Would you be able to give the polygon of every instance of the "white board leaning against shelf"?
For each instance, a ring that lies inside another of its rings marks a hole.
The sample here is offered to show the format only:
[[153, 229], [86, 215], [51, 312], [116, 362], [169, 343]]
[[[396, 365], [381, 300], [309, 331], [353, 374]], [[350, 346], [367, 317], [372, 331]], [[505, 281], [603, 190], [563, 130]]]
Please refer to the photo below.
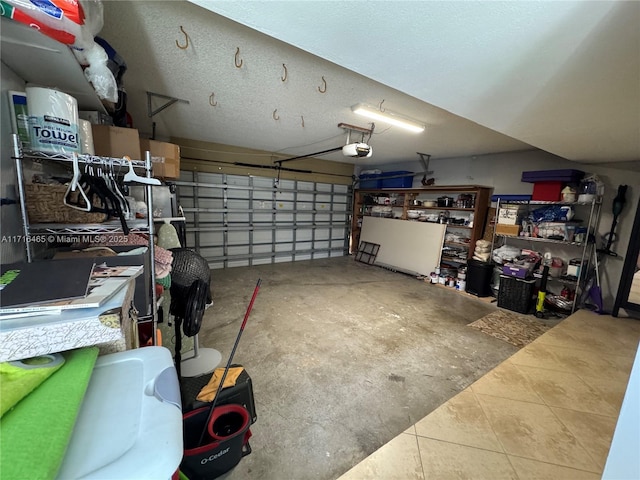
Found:
[[446, 225], [442, 224], [377, 217], [365, 216], [363, 220], [360, 241], [379, 244], [380, 248], [374, 264], [411, 274], [428, 275], [440, 264], [440, 260]]

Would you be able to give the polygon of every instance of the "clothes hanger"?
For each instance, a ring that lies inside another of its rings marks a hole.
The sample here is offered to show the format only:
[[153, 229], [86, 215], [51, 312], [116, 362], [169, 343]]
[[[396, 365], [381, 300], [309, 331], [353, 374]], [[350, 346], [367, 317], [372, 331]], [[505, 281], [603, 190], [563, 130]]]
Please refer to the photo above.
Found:
[[108, 182], [111, 186], [115, 195], [117, 196], [120, 202], [123, 213], [126, 219], [131, 218], [131, 213], [130, 208], [125, 196], [120, 189], [114, 171], [113, 159], [110, 159], [108, 166]]
[[113, 191], [108, 184], [105, 172], [101, 165], [97, 169], [97, 175], [89, 175], [87, 179], [91, 185], [92, 189], [99, 196], [105, 209], [93, 207], [92, 211], [103, 212], [110, 216], [116, 217], [120, 220], [122, 228], [124, 234], [127, 236], [130, 230], [126, 222], [119, 198]]
[[[80, 186], [79, 181], [81, 177], [78, 161], [78, 157], [76, 153], [72, 153], [73, 177], [65, 194], [63, 199], [63, 203], [68, 206], [75, 209], [88, 212], [91, 211], [92, 205], [90, 200], [83, 188]], [[71, 192], [75, 192], [77, 188], [79, 190], [76, 203], [72, 202], [70, 196]], [[84, 202], [80, 203], [82, 199]]]
[[119, 198], [121, 198], [123, 206], [123, 210], [127, 218], [132, 218], [132, 214], [126, 193], [124, 190], [124, 186], [119, 179], [115, 171], [115, 167], [112, 158], [110, 161], [110, 173], [113, 185]]
[[138, 176], [134, 171], [132, 163], [129, 157], [126, 156], [122, 158], [128, 162], [129, 170], [125, 175], [123, 181], [126, 182], [133, 182], [150, 185], [161, 185], [161, 183], [158, 179]]
[[[81, 189], [86, 192], [86, 193], [90, 199], [90, 211], [104, 213], [108, 216], [112, 213], [111, 212], [108, 207], [107, 196], [102, 185], [98, 181], [90, 161], [85, 163], [85, 172], [80, 177], [78, 182]], [[99, 206], [95, 205], [99, 202]]]

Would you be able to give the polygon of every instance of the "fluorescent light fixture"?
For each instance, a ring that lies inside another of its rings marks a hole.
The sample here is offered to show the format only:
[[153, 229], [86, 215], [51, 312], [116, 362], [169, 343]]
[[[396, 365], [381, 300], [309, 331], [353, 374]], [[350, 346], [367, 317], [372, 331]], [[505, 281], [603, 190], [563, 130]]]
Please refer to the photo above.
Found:
[[415, 133], [421, 133], [426, 129], [425, 125], [397, 114], [385, 109], [384, 111], [365, 104], [358, 104], [351, 107], [352, 111], [357, 114], [402, 128]]

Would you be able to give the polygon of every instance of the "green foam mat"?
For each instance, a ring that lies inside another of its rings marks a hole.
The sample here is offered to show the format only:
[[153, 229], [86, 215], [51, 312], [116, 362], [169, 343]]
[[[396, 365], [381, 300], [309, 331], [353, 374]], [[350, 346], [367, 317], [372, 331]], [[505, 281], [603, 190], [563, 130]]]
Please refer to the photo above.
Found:
[[0, 417], [2, 416], [54, 373], [64, 364], [64, 357], [60, 354], [48, 355], [33, 358], [22, 361], [4, 362], [0, 363]]
[[93, 347], [64, 352], [65, 364], [32, 392], [24, 398], [10, 411], [4, 415], [0, 421], [0, 478], [8, 480], [27, 478], [34, 480], [54, 479], [62, 463], [97, 357], [98, 349]]

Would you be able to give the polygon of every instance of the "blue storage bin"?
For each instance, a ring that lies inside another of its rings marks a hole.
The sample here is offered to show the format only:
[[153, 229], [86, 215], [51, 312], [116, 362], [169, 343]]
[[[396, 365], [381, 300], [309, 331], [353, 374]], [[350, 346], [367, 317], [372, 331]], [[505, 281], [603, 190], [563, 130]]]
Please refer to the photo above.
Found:
[[522, 172], [522, 176], [521, 181], [529, 183], [557, 181], [567, 183], [577, 183], [584, 177], [585, 172], [573, 169], [561, 169], [559, 170], [550, 170], [532, 171]]
[[[392, 171], [388, 172], [383, 172], [382, 177], [390, 177], [395, 176], [398, 178], [383, 178], [381, 184], [382, 182], [382, 188], [411, 188], [413, 184], [413, 172], [407, 171]], [[409, 174], [405, 176], [399, 176], [405, 174]]]
[[382, 182], [379, 178], [383, 174], [362, 174], [358, 176], [360, 180], [358, 189], [378, 189], [382, 188]]
[[515, 194], [496, 194], [491, 197], [491, 202], [497, 202], [499, 199], [501, 202], [514, 201], [530, 201], [533, 195]]

